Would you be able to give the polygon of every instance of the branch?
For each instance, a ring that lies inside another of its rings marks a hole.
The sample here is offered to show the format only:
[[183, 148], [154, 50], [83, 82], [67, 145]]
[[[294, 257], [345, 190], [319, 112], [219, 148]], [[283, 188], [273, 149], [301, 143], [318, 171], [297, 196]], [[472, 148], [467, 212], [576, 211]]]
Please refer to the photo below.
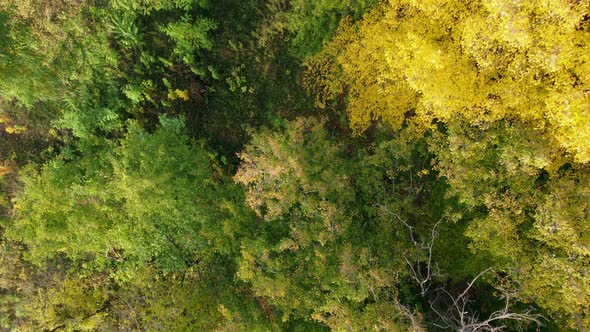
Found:
[[[432, 260], [434, 243], [438, 235], [437, 229], [440, 224], [445, 218], [445, 216], [442, 217], [432, 226], [430, 240], [428, 243], [419, 243], [416, 239], [414, 232], [414, 228], [405, 220], [396, 213], [388, 209], [387, 205], [376, 204], [374, 205], [379, 207], [386, 213], [393, 216], [406, 227], [409, 229], [410, 237], [415, 249], [414, 258], [414, 262], [410, 262], [408, 258], [404, 259], [411, 270], [413, 279], [417, 282], [420, 287], [422, 296], [425, 296], [429, 289], [432, 276]], [[427, 262], [422, 262], [421, 255], [423, 251], [427, 251]], [[426, 274], [423, 276], [420, 268], [422, 264], [425, 264]]]
[[[541, 316], [537, 314], [533, 314], [529, 311], [522, 313], [515, 313], [510, 311], [510, 296], [507, 292], [504, 295], [506, 302], [503, 308], [490, 314], [487, 319], [481, 321], [476, 313], [470, 313], [468, 306], [471, 301], [468, 294], [477, 280], [487, 273], [493, 270], [491, 268], [487, 268], [476, 276], [468, 283], [466, 288], [457, 296], [451, 295], [448, 291], [443, 288], [439, 288], [435, 299], [429, 302], [431, 308], [440, 319], [442, 324], [434, 323], [435, 326], [442, 329], [451, 329], [456, 331], [467, 332], [490, 331], [490, 332], [503, 331], [506, 326], [502, 325], [493, 326], [499, 322], [509, 320], [521, 323], [532, 324], [536, 324], [538, 330], [541, 325]], [[437, 229], [440, 224], [445, 218], [445, 216], [441, 217], [433, 226], [430, 233], [430, 240], [426, 243], [419, 243], [416, 238], [413, 227], [396, 213], [388, 209], [387, 205], [375, 204], [386, 213], [393, 216], [403, 225], [409, 230], [411, 240], [415, 250], [414, 257], [414, 263], [406, 257], [405, 260], [410, 269], [412, 277], [420, 287], [422, 297], [426, 297], [429, 292], [432, 275], [432, 259], [435, 240], [438, 236]], [[439, 300], [439, 294], [443, 294], [450, 299], [452, 303], [448, 305], [446, 312], [442, 312], [436, 308], [436, 304]], [[424, 263], [421, 258], [424, 251], [427, 253], [427, 259]], [[423, 275], [421, 268], [425, 264], [426, 274]]]
[[438, 297], [433, 301], [429, 301], [431, 308], [445, 325], [434, 324], [441, 328], [465, 332], [490, 331], [490, 332], [501, 331], [505, 329], [505, 325], [495, 325], [502, 321], [509, 320], [525, 324], [536, 324], [537, 330], [542, 326], [541, 319], [543, 317], [537, 314], [533, 314], [530, 310], [523, 313], [510, 312], [510, 296], [507, 294], [504, 295], [506, 302], [503, 308], [490, 314], [487, 319], [480, 321], [477, 315], [469, 312], [467, 306], [470, 301], [468, 297], [468, 293], [476, 281], [484, 274], [492, 270], [489, 268], [480, 273], [471, 281], [463, 292], [455, 297], [442, 288], [438, 289], [443, 293], [453, 302], [445, 314], [436, 309], [435, 304]]

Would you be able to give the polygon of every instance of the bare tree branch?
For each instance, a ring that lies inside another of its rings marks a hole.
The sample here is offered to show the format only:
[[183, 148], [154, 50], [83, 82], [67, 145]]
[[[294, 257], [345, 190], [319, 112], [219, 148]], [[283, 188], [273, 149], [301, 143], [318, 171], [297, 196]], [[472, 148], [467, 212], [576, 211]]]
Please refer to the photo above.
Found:
[[472, 301], [468, 297], [469, 291], [477, 280], [484, 274], [492, 270], [489, 268], [479, 274], [471, 281], [463, 292], [457, 296], [453, 296], [443, 288], [437, 289], [443, 294], [453, 303], [448, 307], [446, 312], [441, 312], [437, 307], [436, 303], [439, 302], [438, 297], [433, 301], [429, 301], [431, 308], [436, 314], [442, 322], [442, 324], [434, 324], [438, 327], [445, 329], [451, 329], [456, 331], [467, 332], [487, 331], [492, 332], [505, 330], [506, 326], [501, 324], [502, 321], [513, 321], [523, 325], [526, 324], [535, 324], [538, 331], [542, 324], [541, 322], [542, 316], [533, 313], [529, 310], [522, 313], [516, 313], [511, 311], [510, 298], [510, 294], [504, 294], [505, 302], [503, 308], [492, 313], [484, 320], [480, 320], [477, 314], [469, 312], [468, 304]]
[[[412, 278], [419, 284], [421, 291], [421, 296], [425, 296], [427, 293], [430, 287], [432, 276], [432, 265], [433, 249], [435, 240], [438, 235], [437, 229], [440, 224], [445, 218], [445, 216], [441, 217], [433, 226], [431, 232], [430, 240], [425, 243], [417, 241], [413, 226], [412, 226], [398, 214], [388, 209], [387, 205], [375, 204], [386, 213], [393, 216], [409, 230], [411, 240], [415, 250], [412, 263], [406, 256], [405, 260], [412, 273]], [[422, 254], [426, 250], [427, 258], [426, 262], [422, 262]], [[426, 271], [423, 275], [421, 268], [424, 267]]]
[[[469, 293], [476, 281], [493, 269], [487, 268], [472, 279], [461, 293], [454, 296], [442, 287], [436, 290], [434, 299], [428, 301], [433, 311], [439, 318], [441, 323], [435, 321], [434, 325], [442, 329], [450, 329], [463, 332], [475, 332], [484, 331], [495, 332], [504, 330], [506, 326], [501, 324], [502, 321], [512, 321], [521, 324], [535, 324], [539, 331], [542, 316], [533, 313], [529, 310], [522, 313], [511, 312], [510, 295], [504, 291], [505, 304], [503, 308], [492, 313], [485, 320], [480, 320], [477, 313], [470, 312], [469, 304], [473, 302], [469, 297]], [[429, 241], [419, 242], [412, 226], [398, 214], [390, 210], [387, 205], [375, 204], [385, 213], [394, 217], [409, 230], [410, 238], [415, 250], [412, 257], [413, 261], [406, 256], [405, 261], [410, 269], [412, 277], [420, 287], [422, 297], [432, 296], [431, 288], [433, 260], [433, 251], [435, 240], [438, 236], [437, 228], [446, 216], [441, 217], [432, 227]], [[445, 305], [446, 301], [440, 298], [441, 293], [451, 302], [446, 305], [446, 310], [440, 310], [438, 304]], [[427, 258], [423, 261], [424, 253]]]

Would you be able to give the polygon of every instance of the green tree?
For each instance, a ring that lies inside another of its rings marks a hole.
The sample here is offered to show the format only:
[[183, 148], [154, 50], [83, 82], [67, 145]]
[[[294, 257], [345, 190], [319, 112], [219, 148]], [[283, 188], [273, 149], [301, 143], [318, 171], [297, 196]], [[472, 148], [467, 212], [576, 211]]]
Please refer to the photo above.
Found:
[[214, 161], [204, 149], [193, 144], [183, 133], [183, 122], [178, 119], [162, 118], [162, 127], [152, 134], [148, 134], [135, 123], [129, 123], [127, 135], [118, 146], [105, 142], [101, 148], [76, 157], [76, 152], [68, 148], [56, 159], [44, 165], [39, 173], [32, 169], [22, 179], [25, 184], [23, 192], [17, 199], [15, 205], [17, 216], [7, 228], [7, 232], [12, 238], [22, 241], [28, 246], [32, 260], [37, 263], [61, 253], [75, 260], [93, 259], [105, 263], [109, 261], [129, 261], [132, 265], [155, 260], [162, 268], [171, 270], [182, 269], [206, 253], [207, 241], [199, 233], [204, 223], [213, 222], [218, 211], [216, 194], [219, 184], [211, 167]]
[[370, 244], [377, 240], [365, 233], [363, 217], [355, 198], [355, 188], [352, 179], [352, 166], [346, 158], [344, 146], [336, 144], [324, 128], [324, 123], [313, 118], [299, 119], [285, 124], [284, 130], [278, 133], [263, 130], [254, 135], [251, 142], [240, 156], [242, 163], [234, 179], [247, 187], [246, 203], [257, 213], [260, 220], [249, 237], [244, 237], [237, 275], [252, 285], [255, 294], [277, 307], [284, 320], [296, 318], [319, 321], [334, 329], [364, 329], [375, 324], [381, 328], [395, 330], [407, 328], [414, 317], [398, 303], [396, 289], [401, 259], [381, 260]]
[[588, 209], [585, 190], [588, 179], [587, 167], [574, 164], [568, 164], [557, 170], [547, 167], [548, 160], [554, 160], [559, 154], [536, 130], [525, 125], [499, 122], [484, 130], [461, 123], [450, 125], [446, 134], [437, 134], [432, 141], [432, 149], [437, 156], [437, 167], [450, 184], [450, 194], [456, 196], [470, 212], [465, 214], [468, 224], [465, 233], [471, 240], [470, 247], [479, 256], [486, 257], [494, 268], [508, 276], [510, 286], [521, 301], [534, 302], [550, 312], [560, 324], [576, 328], [587, 325], [586, 317], [588, 310], [587, 276], [580, 272], [589, 259], [586, 243], [587, 226], [585, 213]]
[[58, 99], [60, 83], [57, 76], [45, 63], [43, 55], [37, 52], [36, 47], [37, 42], [30, 34], [30, 30], [23, 24], [13, 18], [11, 12], [4, 10], [0, 10], [0, 59], [0, 73], [2, 77], [0, 81], [0, 92], [5, 100], [15, 100], [22, 105], [29, 106], [39, 101]]

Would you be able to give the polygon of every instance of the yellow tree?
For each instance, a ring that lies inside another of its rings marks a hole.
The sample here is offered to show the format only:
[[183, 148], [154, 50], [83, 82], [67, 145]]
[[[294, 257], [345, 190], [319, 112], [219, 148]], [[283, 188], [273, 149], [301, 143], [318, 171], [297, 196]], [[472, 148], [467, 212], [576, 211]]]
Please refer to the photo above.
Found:
[[588, 1], [517, 1], [499, 0], [477, 1], [432, 1], [393, 0], [370, 13], [356, 26], [346, 22], [341, 26], [338, 36], [317, 56], [308, 62], [308, 85], [319, 91], [318, 100], [323, 104], [347, 92], [351, 125], [357, 134], [363, 132], [373, 120], [382, 119], [398, 128], [406, 117], [426, 129], [434, 120], [446, 123], [459, 116], [464, 117], [473, 125], [481, 125], [503, 119], [530, 122], [535, 129], [545, 131], [555, 144], [570, 153], [576, 161], [584, 163], [590, 161], [590, 101], [587, 94], [590, 77], [588, 60], [590, 36], [587, 19]]

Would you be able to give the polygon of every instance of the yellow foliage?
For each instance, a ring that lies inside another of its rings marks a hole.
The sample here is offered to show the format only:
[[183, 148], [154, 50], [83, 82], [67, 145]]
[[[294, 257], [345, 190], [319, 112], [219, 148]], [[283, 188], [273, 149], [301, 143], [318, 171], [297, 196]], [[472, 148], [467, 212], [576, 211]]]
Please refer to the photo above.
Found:
[[23, 125], [24, 126], [18, 125], [9, 125], [5, 127], [5, 132], [9, 133], [10, 134], [20, 134], [26, 131], [27, 129], [27, 127]]
[[11, 172], [13, 169], [13, 167], [11, 166], [4, 165], [0, 165], [0, 178]]
[[176, 96], [177, 96], [182, 99], [182, 100], [187, 101], [190, 99], [188, 92], [189, 91], [177, 89], [175, 91]]
[[570, 153], [576, 162], [590, 163], [590, 99], [588, 95], [590, 80], [590, 25], [585, 18], [589, 1], [521, 1], [501, 0], [455, 1], [391, 0], [366, 15], [363, 20], [353, 26], [348, 20], [343, 23], [335, 38], [322, 52], [307, 63], [307, 87], [319, 91], [316, 97], [319, 105], [341, 100], [346, 95], [351, 128], [358, 134], [367, 129], [373, 120], [381, 120], [398, 129], [405, 120], [415, 124], [418, 131], [425, 131], [435, 122], [447, 123], [458, 117], [466, 118], [472, 125], [482, 126], [498, 120], [530, 122], [538, 130], [542, 130], [559, 147]]
[[167, 95], [168, 99], [173, 100], [173, 101], [179, 98], [183, 100], [183, 101], [187, 101], [191, 99], [187, 90], [174, 89], [176, 90], [169, 90], [168, 94]]
[[[246, 200], [247, 205], [255, 211], [259, 217], [263, 217], [269, 220], [277, 219], [286, 214], [295, 206], [299, 204], [304, 217], [310, 218], [320, 216], [330, 218], [338, 214], [328, 205], [322, 204], [322, 200], [314, 196], [324, 197], [333, 191], [347, 191], [346, 178], [329, 168], [317, 173], [313, 172], [319, 165], [330, 164], [334, 166], [333, 156], [337, 154], [338, 146], [330, 144], [323, 129], [323, 122], [312, 118], [308, 119], [299, 118], [289, 124], [285, 134], [279, 134], [264, 130], [254, 136], [250, 144], [239, 156], [242, 161], [234, 180], [245, 185], [247, 189]], [[307, 233], [297, 234], [302, 243], [306, 243]]]
[[19, 134], [23, 133], [27, 130], [27, 126], [25, 125], [20, 125], [14, 124], [12, 119], [8, 116], [5, 114], [0, 114], [0, 124], [4, 124], [5, 125], [4, 130], [6, 133], [13, 134]]

